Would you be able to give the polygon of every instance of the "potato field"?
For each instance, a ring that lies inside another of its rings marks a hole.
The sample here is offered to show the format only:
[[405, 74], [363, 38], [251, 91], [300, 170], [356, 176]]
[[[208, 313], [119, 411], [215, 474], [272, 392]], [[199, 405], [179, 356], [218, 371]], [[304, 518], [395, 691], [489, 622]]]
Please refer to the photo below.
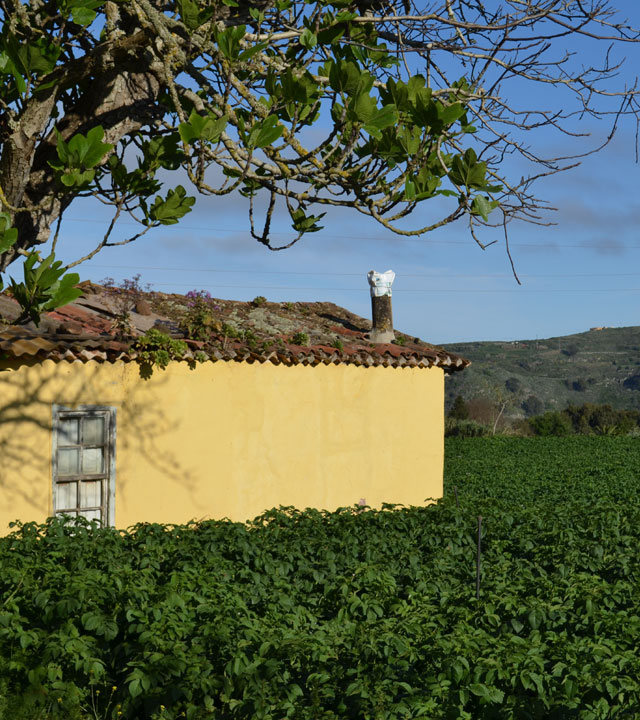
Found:
[[[640, 718], [640, 439], [617, 437], [447, 439], [445, 498], [429, 507], [375, 511], [355, 507], [336, 512], [273, 510], [247, 525], [221, 521], [179, 526], [140, 525], [126, 532], [62, 524], [24, 525], [0, 541], [0, 720], [100, 719], [327, 720], [597, 720]], [[478, 576], [478, 517], [482, 517], [480, 572]]]

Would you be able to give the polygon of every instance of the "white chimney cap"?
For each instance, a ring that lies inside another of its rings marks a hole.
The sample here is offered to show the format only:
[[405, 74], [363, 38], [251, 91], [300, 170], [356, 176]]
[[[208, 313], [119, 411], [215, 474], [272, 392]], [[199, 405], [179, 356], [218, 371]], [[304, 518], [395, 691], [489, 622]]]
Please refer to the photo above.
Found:
[[381, 274], [371, 269], [367, 275], [370, 287], [370, 292], [372, 297], [388, 296], [392, 295], [391, 287], [396, 275], [391, 269]]

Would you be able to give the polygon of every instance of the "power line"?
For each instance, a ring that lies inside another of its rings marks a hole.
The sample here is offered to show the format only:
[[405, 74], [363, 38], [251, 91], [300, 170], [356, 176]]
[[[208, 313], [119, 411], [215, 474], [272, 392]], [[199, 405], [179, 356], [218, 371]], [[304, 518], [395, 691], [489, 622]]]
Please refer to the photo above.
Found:
[[[105, 269], [120, 269], [183, 272], [193, 272], [241, 274], [276, 275], [338, 277], [364, 277], [365, 273], [346, 273], [319, 271], [312, 272], [308, 271], [286, 271], [210, 268], [182, 268], [163, 266], [121, 265], [105, 265], [92, 263], [86, 267]], [[401, 277], [433, 279], [441, 278], [446, 279], [489, 279], [512, 278], [512, 275], [503, 273], [499, 274], [421, 274], [402, 272]], [[613, 273], [541, 274], [518, 274], [522, 278], [572, 278], [613, 277], [640, 277], [640, 272], [632, 273]]]
[[[522, 243], [510, 241], [511, 248], [526, 247], [541, 249], [573, 249], [612, 250], [611, 246], [602, 244], [572, 244], [554, 243], [550, 244], [532, 243]], [[432, 244], [468, 246], [474, 243], [467, 241], [421, 239], [417, 237], [411, 237], [392, 235], [394, 241], [416, 242], [424, 244]], [[189, 230], [207, 232], [216, 232], [237, 233], [239, 228], [220, 228], [222, 227], [188, 225], [180, 223], [174, 226], [164, 226], [164, 230]], [[327, 239], [344, 240], [346, 236], [321, 233], [315, 236], [319, 239]], [[65, 218], [65, 221], [95, 224], [97, 219], [81, 218]], [[291, 237], [293, 232], [271, 231], [269, 235]], [[370, 237], [355, 236], [349, 233], [349, 240], [371, 241]], [[139, 224], [133, 221], [119, 220], [120, 225], [138, 226]], [[625, 245], [613, 249], [640, 249], [640, 245]], [[384, 241], [384, 238], [379, 237], [374, 239]]]
[[[617, 293], [640, 292], [640, 287], [636, 288], [569, 289], [547, 289], [531, 290], [522, 288], [510, 289], [436, 289], [414, 288], [394, 288], [393, 293], [450, 294], [506, 294], [523, 293], [528, 294], [551, 293]], [[206, 285], [201, 289], [214, 289], [225, 288], [261, 290], [286, 290], [332, 292], [363, 292], [363, 287], [355, 288], [315, 287], [305, 286], [301, 287], [281, 286], [214, 284], [216, 285]], [[193, 284], [179, 283], [151, 283], [152, 286], [187, 287], [192, 288]]]

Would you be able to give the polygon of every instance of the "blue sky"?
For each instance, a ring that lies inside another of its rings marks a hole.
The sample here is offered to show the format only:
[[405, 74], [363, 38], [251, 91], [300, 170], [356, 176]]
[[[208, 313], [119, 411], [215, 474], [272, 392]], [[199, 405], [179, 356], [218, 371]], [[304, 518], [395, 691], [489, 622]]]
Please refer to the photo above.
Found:
[[[522, 286], [518, 286], [512, 275], [501, 230], [485, 232], [484, 240], [499, 240], [483, 252], [474, 242], [462, 221], [417, 239], [402, 239], [353, 211], [332, 212], [323, 220], [324, 231], [304, 237], [294, 248], [273, 253], [250, 238], [246, 201], [242, 198], [198, 198], [195, 209], [177, 225], [153, 230], [147, 236], [125, 247], [107, 249], [78, 269], [82, 277], [97, 280], [109, 276], [119, 280], [141, 273], [142, 281], [161, 291], [172, 293], [204, 288], [216, 297], [247, 300], [261, 294], [273, 301], [332, 301], [366, 317], [371, 312], [366, 273], [371, 269], [396, 271], [393, 298], [395, 328], [435, 343], [486, 340], [539, 338], [582, 332], [593, 326], [640, 326], [640, 202], [638, 195], [640, 168], [635, 159], [635, 124], [623, 122], [617, 137], [602, 153], [586, 158], [580, 168], [543, 180], [537, 192], [558, 209], [545, 218], [557, 224], [548, 228], [519, 222], [510, 227], [510, 246]], [[102, 236], [101, 208], [86, 202], [76, 202], [68, 212], [58, 254], [63, 259], [75, 258]], [[543, 136], [536, 141], [541, 152], [556, 155], [566, 150], [556, 137]], [[632, 80], [640, 58], [640, 51], [629, 45], [625, 77]], [[636, 24], [640, 26], [640, 7], [632, 0], [617, 3]], [[576, 120], [576, 127], [604, 140], [608, 125], [595, 126]], [[290, 238], [286, 221], [278, 224], [274, 240]], [[428, 221], [431, 209], [426, 203], [420, 217]], [[123, 234], [135, 228], [122, 225]]]

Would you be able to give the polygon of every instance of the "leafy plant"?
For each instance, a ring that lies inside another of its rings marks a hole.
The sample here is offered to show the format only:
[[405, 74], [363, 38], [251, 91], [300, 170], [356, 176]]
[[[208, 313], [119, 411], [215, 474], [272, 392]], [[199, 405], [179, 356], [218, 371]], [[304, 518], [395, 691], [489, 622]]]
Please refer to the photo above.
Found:
[[259, 307], [263, 305], [267, 302], [266, 297], [262, 296], [256, 296], [251, 302], [251, 304], [255, 307]]
[[[305, 720], [356, 718], [426, 718], [430, 720], [609, 719], [634, 717], [640, 704], [640, 662], [637, 651], [639, 587], [640, 499], [636, 490], [640, 450], [636, 438], [519, 438], [447, 438], [444, 498], [430, 506], [379, 510], [356, 506], [336, 511], [273, 509], [247, 524], [208, 520], [181, 526], [142, 524], [124, 531], [77, 522], [72, 528], [59, 519], [15, 526], [10, 536], [0, 538], [0, 720], [115, 718], [123, 720], [221, 717], [230, 720], [263, 717]], [[475, 592], [478, 515], [482, 515], [480, 600]]]
[[38, 326], [43, 313], [68, 304], [82, 295], [82, 290], [75, 287], [79, 281], [79, 275], [75, 273], [67, 273], [61, 261], [56, 261], [53, 253], [41, 261], [37, 253], [30, 253], [23, 265], [24, 280], [18, 283], [11, 277], [10, 292], [21, 308], [21, 315], [15, 320], [16, 324], [31, 320]]
[[305, 346], [309, 344], [309, 336], [306, 332], [300, 331], [294, 334], [290, 337], [289, 342], [294, 345]]
[[172, 338], [168, 335], [156, 329], [152, 328], [137, 339], [131, 348], [136, 352], [136, 358], [147, 376], [155, 366], [164, 370], [172, 360], [182, 360], [189, 349], [184, 341]]
[[202, 341], [208, 340], [214, 331], [220, 331], [223, 327], [219, 320], [215, 319], [210, 295], [208, 294], [191, 292], [193, 293], [187, 294], [188, 299], [188, 307], [186, 312], [180, 321], [179, 326], [189, 338]]

